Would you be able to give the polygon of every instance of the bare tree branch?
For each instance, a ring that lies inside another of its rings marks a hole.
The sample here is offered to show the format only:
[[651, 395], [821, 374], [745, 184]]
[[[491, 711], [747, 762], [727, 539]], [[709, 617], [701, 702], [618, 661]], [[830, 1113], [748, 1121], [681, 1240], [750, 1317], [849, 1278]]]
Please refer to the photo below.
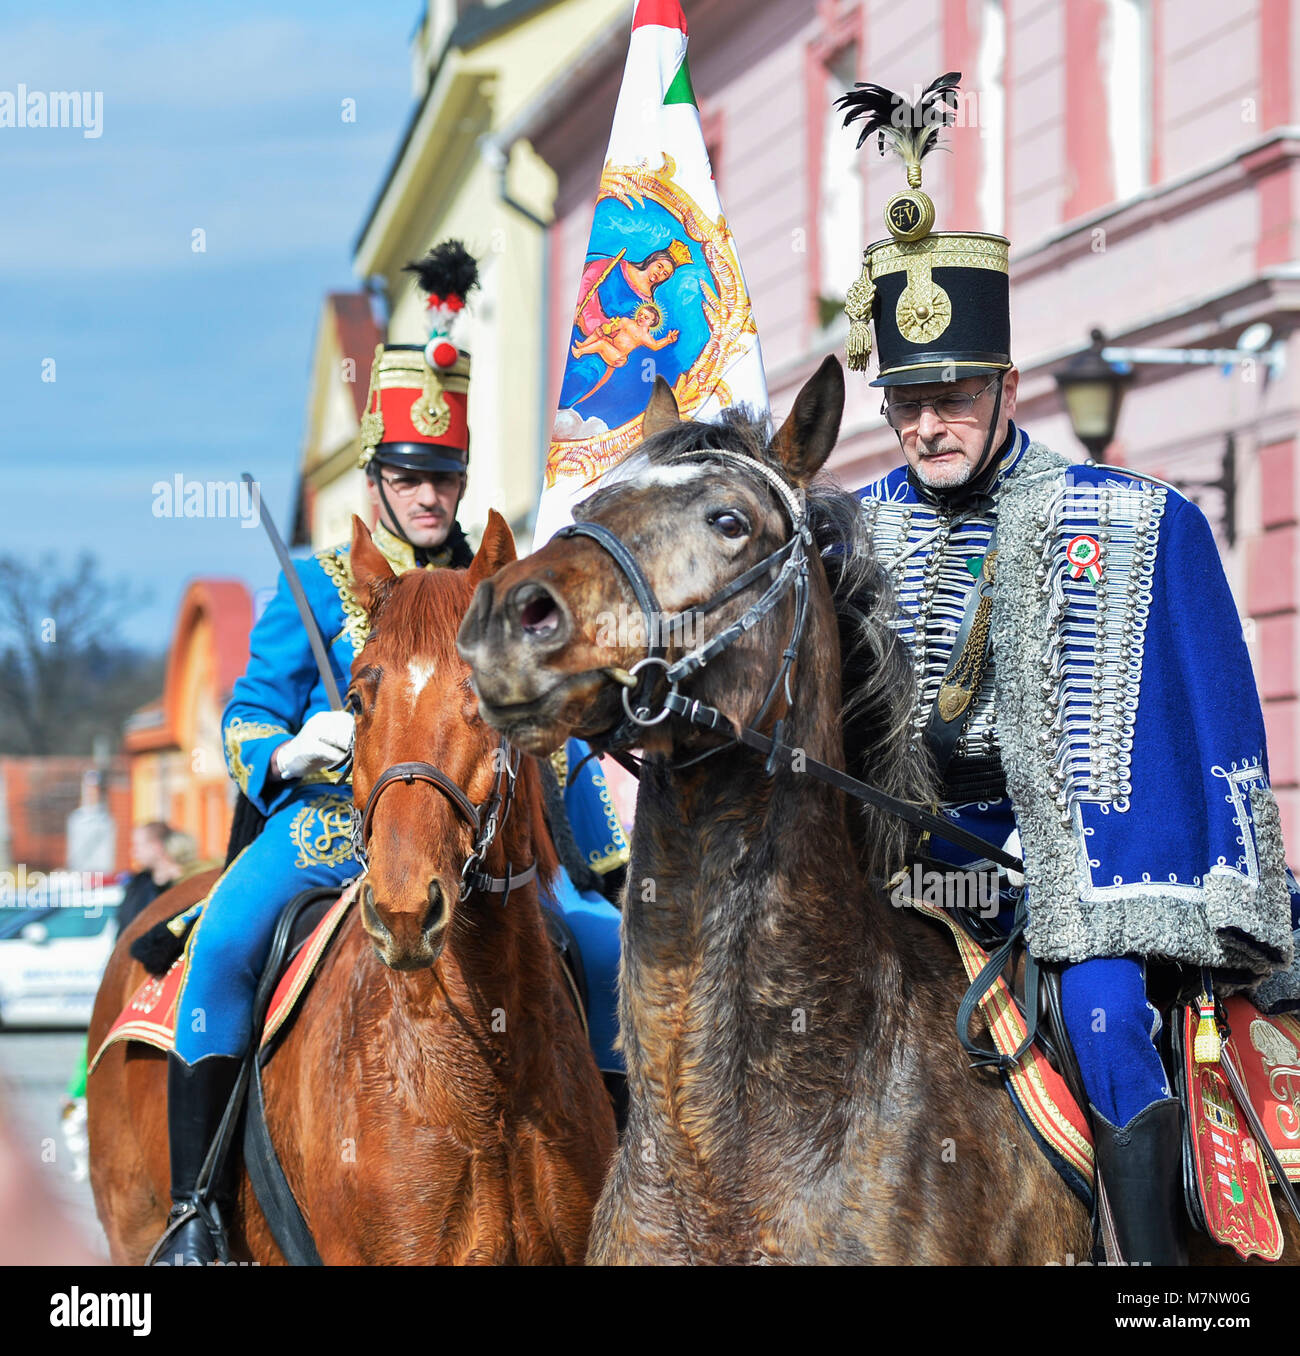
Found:
[[156, 695], [161, 687], [162, 657], [143, 654], [119, 639], [125, 617], [145, 599], [143, 594], [121, 581], [104, 580], [93, 557], [85, 553], [64, 571], [49, 557], [36, 564], [11, 556], [0, 556], [0, 753], [49, 754], [85, 754], [91, 752], [95, 735], [106, 734], [117, 744], [123, 723], [133, 709]]

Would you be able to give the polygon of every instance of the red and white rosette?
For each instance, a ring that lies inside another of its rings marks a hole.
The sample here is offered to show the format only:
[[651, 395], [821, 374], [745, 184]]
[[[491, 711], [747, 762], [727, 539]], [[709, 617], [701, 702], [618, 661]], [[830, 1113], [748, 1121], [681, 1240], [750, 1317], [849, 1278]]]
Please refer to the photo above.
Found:
[[1099, 583], [1102, 576], [1100, 543], [1093, 536], [1079, 535], [1071, 539], [1066, 548], [1066, 558], [1071, 567], [1072, 578], [1086, 577], [1094, 585]]

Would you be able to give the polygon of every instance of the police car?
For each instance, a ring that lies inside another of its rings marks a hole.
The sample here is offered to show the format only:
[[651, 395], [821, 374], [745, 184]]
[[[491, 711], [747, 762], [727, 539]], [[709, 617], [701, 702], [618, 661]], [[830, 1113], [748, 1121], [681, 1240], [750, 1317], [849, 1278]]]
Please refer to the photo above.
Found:
[[120, 884], [108, 884], [78, 895], [74, 901], [28, 908], [0, 909], [0, 1028], [50, 1026], [84, 1028], [88, 1025], [98, 987], [117, 936], [117, 912], [124, 890]]

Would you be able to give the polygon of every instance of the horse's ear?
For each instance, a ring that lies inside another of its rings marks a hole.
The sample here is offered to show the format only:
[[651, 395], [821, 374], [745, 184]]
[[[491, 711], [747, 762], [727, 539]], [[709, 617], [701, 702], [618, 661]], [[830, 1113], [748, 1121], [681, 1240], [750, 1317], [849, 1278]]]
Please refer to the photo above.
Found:
[[359, 602], [371, 597], [395, 580], [396, 576], [390, 564], [374, 543], [370, 531], [359, 517], [354, 514], [352, 520], [353, 527], [350, 560], [356, 595]]
[[806, 486], [826, 462], [838, 439], [845, 398], [845, 385], [842, 367], [835, 355], [828, 355], [796, 397], [791, 413], [776, 435], [771, 450], [781, 463], [789, 479], [798, 486]]
[[677, 426], [681, 422], [679, 409], [671, 387], [662, 376], [656, 376], [651, 396], [643, 416], [642, 439], [646, 440], [661, 432]]
[[469, 580], [475, 586], [496, 573], [506, 565], [518, 559], [512, 531], [503, 516], [494, 509], [490, 509], [481, 544], [469, 568]]

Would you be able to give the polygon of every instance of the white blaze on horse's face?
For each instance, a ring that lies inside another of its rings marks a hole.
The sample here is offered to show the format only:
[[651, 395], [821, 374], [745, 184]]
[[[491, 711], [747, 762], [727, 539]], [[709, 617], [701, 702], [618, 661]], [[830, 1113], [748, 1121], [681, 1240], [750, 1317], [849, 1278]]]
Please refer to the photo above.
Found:
[[630, 488], [641, 489], [653, 486], [662, 488], [679, 486], [705, 477], [712, 468], [698, 465], [686, 466], [653, 466], [641, 471], [629, 484]]
[[408, 665], [408, 687], [413, 705], [417, 702], [421, 692], [435, 672], [435, 664], [431, 661], [427, 662], [411, 661]]

